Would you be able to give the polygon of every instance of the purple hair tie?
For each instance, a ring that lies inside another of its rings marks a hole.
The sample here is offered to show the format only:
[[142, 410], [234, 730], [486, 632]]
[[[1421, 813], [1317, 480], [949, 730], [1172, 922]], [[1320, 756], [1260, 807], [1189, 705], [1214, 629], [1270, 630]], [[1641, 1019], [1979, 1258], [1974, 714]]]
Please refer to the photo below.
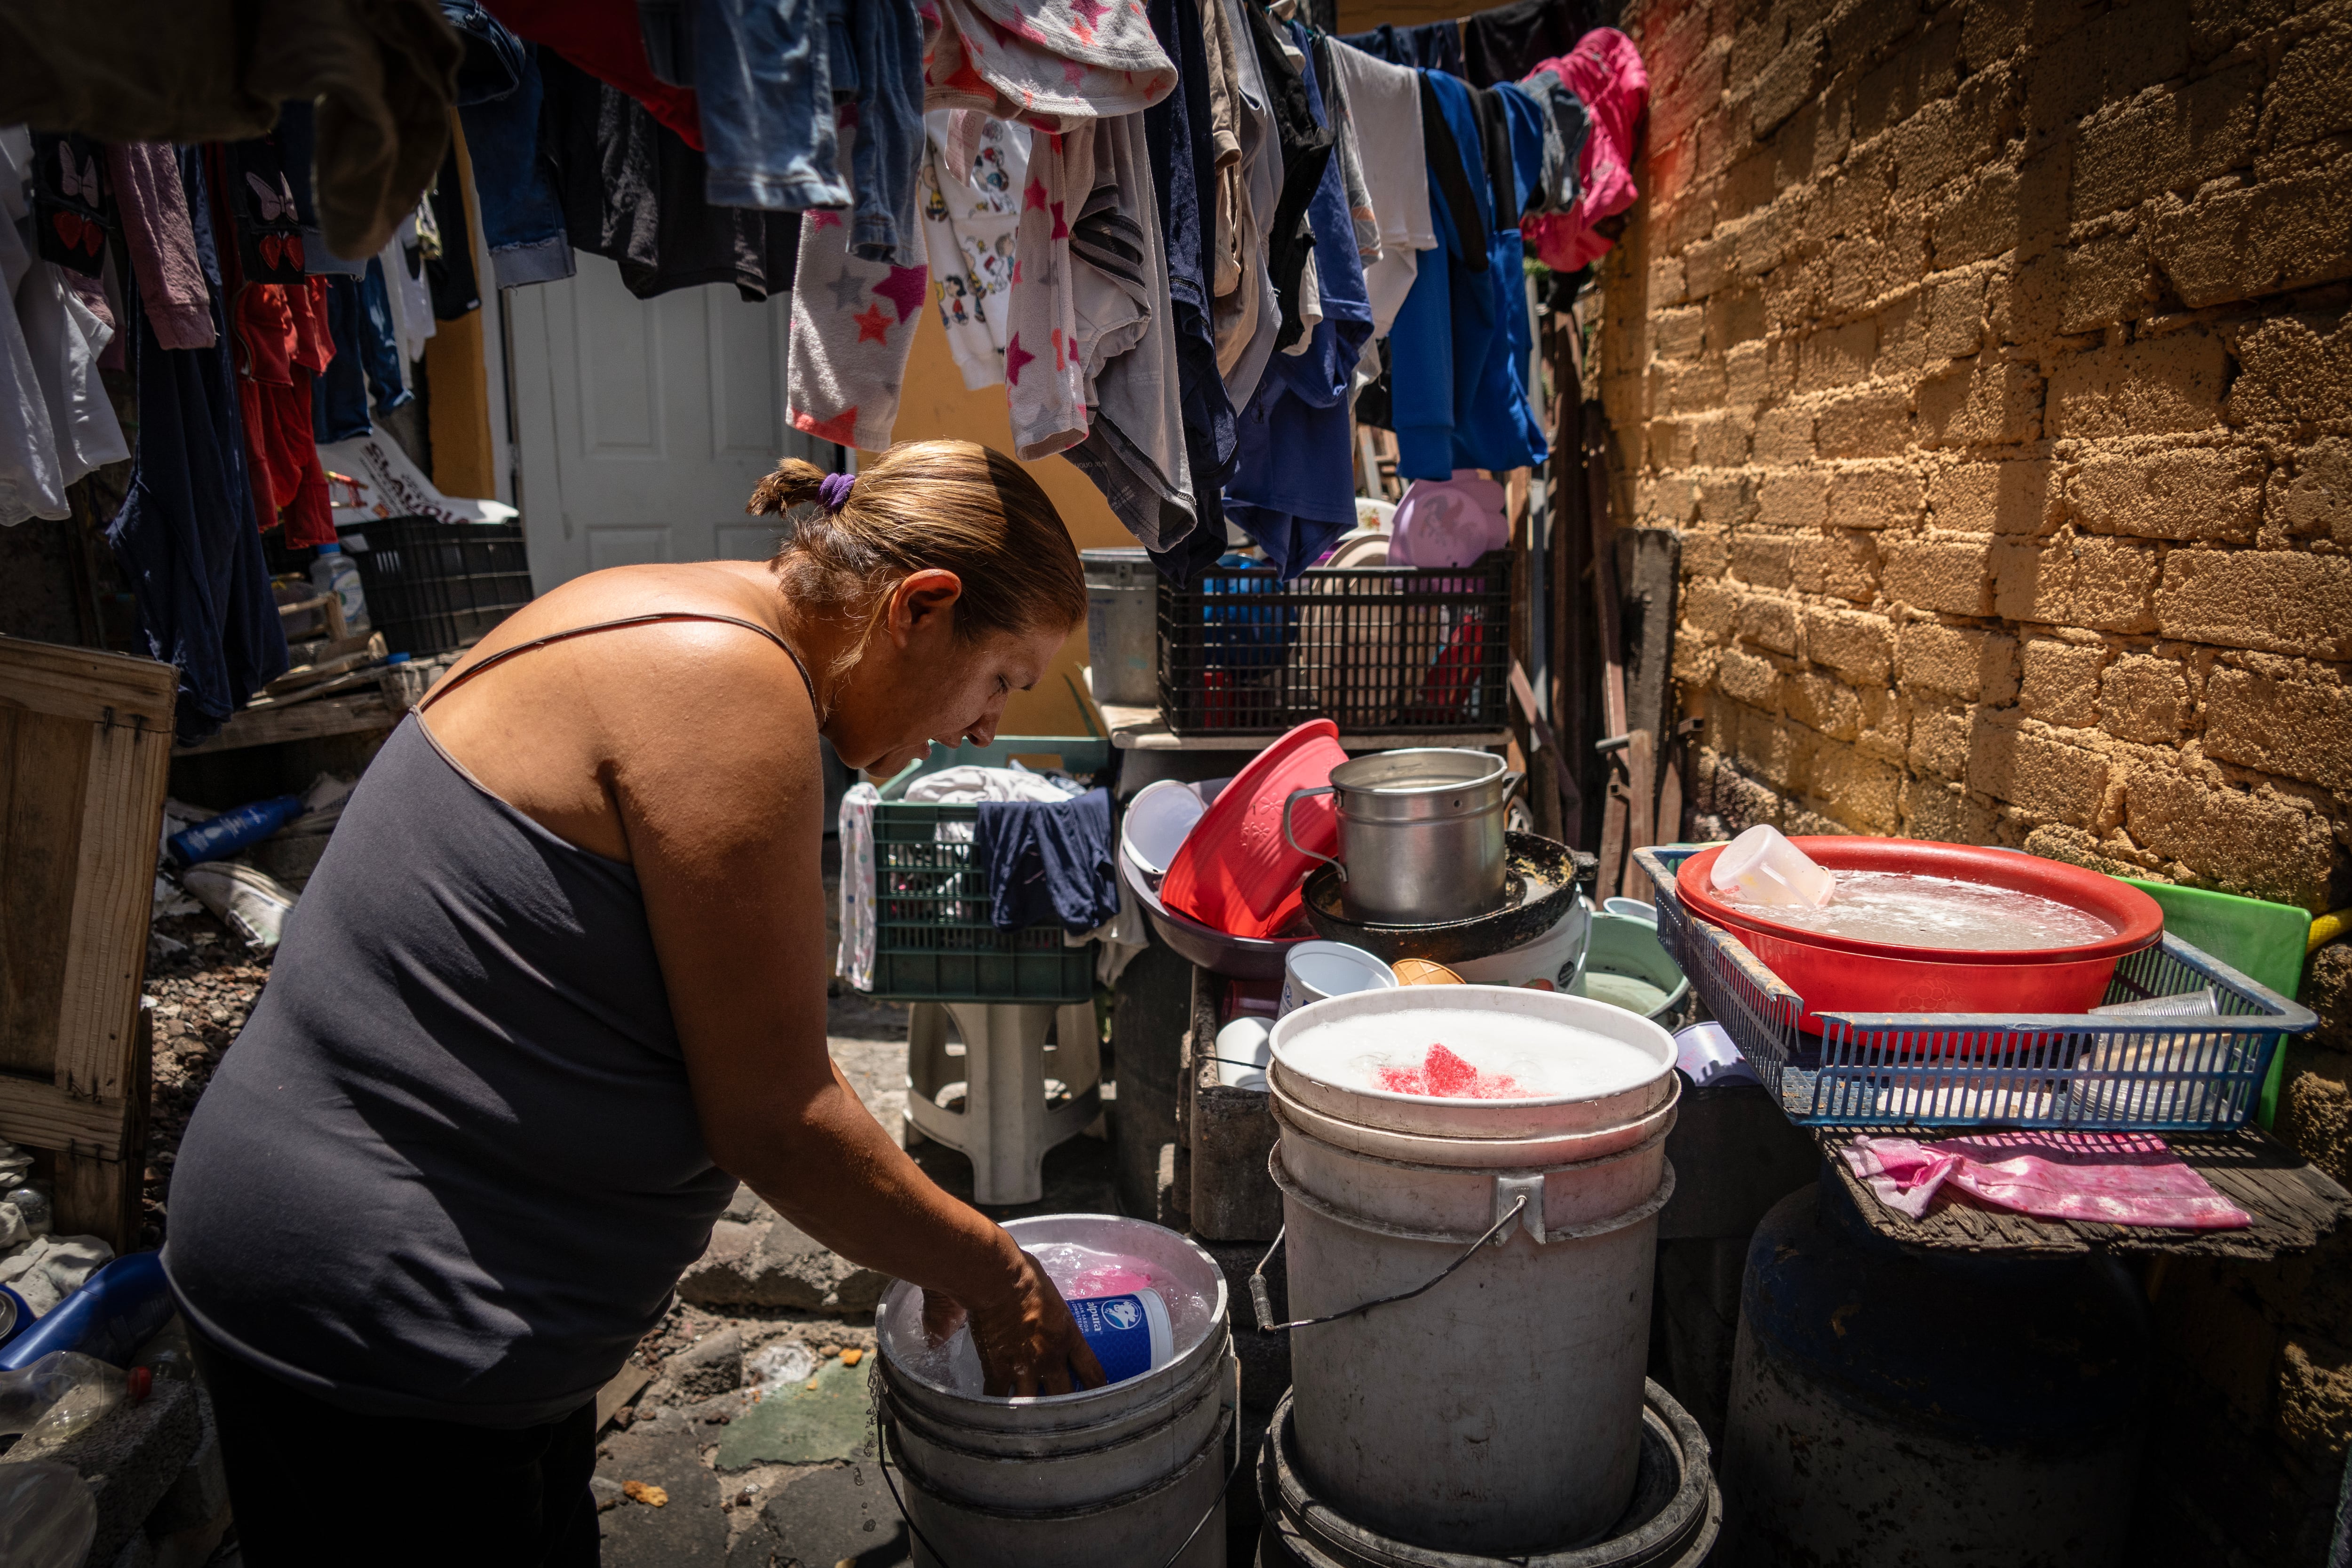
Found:
[[818, 492], [819, 502], [828, 513], [837, 513], [846, 502], [855, 481], [855, 476], [847, 473], [830, 473], [824, 476], [820, 482]]

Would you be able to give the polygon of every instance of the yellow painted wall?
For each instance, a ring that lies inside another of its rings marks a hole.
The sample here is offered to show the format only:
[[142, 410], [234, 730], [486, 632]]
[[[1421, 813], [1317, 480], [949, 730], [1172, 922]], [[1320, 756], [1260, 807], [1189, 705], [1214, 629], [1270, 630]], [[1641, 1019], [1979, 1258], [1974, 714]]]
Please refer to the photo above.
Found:
[[[910, 360], [894, 434], [898, 441], [946, 438], [972, 440], [1009, 454], [1013, 447], [1005, 388], [1002, 384], [968, 392], [954, 363], [937, 310], [927, 299]], [[1135, 541], [1118, 522], [1096, 486], [1068, 462], [1057, 457], [1024, 465], [1053, 500], [1076, 545], [1081, 549], [1132, 545]], [[1034, 692], [1013, 694], [1003, 729], [1015, 734], [1084, 734], [1087, 728], [1063, 677], [1075, 677], [1087, 660], [1087, 633], [1082, 624], [1072, 635]]]
[[[491, 279], [478, 279], [482, 307], [454, 321], [441, 321], [425, 347], [433, 482], [445, 495], [460, 498], [496, 499], [496, 465], [489, 421], [482, 310], [497, 308]], [[470, 215], [476, 201], [470, 162], [455, 110], [448, 118], [460, 153], [455, 163], [459, 172], [463, 205]], [[466, 235], [445, 237], [445, 243], [467, 245]]]

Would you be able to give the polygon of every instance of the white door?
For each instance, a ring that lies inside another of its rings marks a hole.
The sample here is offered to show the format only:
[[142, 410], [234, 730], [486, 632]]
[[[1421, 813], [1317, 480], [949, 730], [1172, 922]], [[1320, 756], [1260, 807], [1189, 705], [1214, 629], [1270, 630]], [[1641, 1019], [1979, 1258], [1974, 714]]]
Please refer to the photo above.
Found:
[[580, 252], [576, 278], [509, 292], [520, 504], [536, 592], [541, 593], [586, 572], [631, 563], [766, 558], [778, 538], [778, 519], [746, 515], [750, 492], [783, 455], [834, 468], [838, 448], [786, 427], [783, 417], [789, 296], [748, 304], [730, 286], [691, 287], [642, 301], [628, 293], [613, 261]]

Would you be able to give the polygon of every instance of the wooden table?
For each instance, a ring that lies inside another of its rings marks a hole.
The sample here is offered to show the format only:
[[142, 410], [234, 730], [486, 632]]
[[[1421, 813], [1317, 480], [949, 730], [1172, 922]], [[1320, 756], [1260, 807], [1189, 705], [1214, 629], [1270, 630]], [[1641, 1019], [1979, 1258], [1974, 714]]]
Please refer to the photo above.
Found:
[[[1989, 1207], [1948, 1184], [1937, 1194], [1925, 1215], [1916, 1221], [1885, 1207], [1849, 1166], [1841, 1151], [1868, 1129], [1815, 1130], [1832, 1181], [1841, 1183], [1867, 1223], [1881, 1236], [1912, 1247], [1992, 1255], [2059, 1257], [2104, 1250], [2125, 1256], [2179, 1256], [2247, 1262], [2266, 1261], [2312, 1249], [2352, 1212], [2352, 1193], [2256, 1127], [2231, 1133], [2165, 1135], [2167, 1143], [2224, 1197], [2254, 1217], [2252, 1228], [2231, 1231], [2200, 1231], [2047, 1220]], [[1877, 1129], [1880, 1136], [1921, 1136], [1919, 1130]], [[1943, 1130], [1946, 1136], [1965, 1135], [1966, 1130]]]

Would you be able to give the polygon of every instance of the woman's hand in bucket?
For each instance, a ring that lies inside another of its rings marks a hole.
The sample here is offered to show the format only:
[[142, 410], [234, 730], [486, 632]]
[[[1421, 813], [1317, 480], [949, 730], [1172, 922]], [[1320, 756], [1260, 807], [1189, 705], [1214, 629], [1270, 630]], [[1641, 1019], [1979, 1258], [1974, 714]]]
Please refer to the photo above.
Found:
[[[1004, 1297], [967, 1311], [983, 1371], [985, 1392], [991, 1396], [1058, 1394], [1103, 1385], [1108, 1380], [1092, 1349], [1080, 1333], [1057, 1288], [1034, 1258], [1023, 1251], [1012, 1289]], [[927, 1293], [925, 1317], [926, 1331], [933, 1326], [932, 1296]]]

